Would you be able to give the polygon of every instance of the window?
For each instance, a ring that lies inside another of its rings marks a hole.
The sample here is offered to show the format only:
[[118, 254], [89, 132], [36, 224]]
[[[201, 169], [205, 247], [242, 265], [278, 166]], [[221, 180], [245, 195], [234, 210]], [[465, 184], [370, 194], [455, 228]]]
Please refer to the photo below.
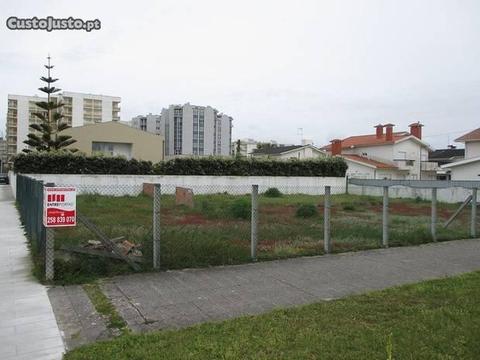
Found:
[[180, 108], [178, 109], [174, 109], [174, 155], [181, 155], [182, 153], [182, 142], [183, 138], [182, 134], [183, 128], [183, 110], [184, 109]]

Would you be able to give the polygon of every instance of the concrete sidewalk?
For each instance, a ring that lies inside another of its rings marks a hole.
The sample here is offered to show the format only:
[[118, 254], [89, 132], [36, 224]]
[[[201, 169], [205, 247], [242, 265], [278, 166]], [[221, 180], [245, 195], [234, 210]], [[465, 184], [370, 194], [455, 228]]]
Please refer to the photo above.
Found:
[[62, 339], [47, 294], [46, 287], [38, 283], [31, 275], [31, 260], [27, 244], [11, 192], [10, 185], [0, 185], [0, 359], [4, 360], [17, 359], [61, 359], [64, 349]]
[[410, 247], [383, 249], [343, 254], [293, 259], [225, 267], [120, 276], [104, 282], [103, 289], [132, 329], [136, 331], [182, 327], [202, 322], [221, 320], [243, 315], [261, 313], [280, 307], [293, 306], [342, 297], [352, 294], [365, 292], [424, 280], [451, 276], [480, 269], [480, 240], [472, 239], [447, 242]]

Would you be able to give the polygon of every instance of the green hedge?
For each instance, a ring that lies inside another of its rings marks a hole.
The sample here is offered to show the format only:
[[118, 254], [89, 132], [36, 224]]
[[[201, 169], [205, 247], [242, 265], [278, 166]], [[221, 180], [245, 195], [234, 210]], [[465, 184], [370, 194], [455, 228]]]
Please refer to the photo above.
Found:
[[234, 176], [320, 176], [343, 177], [348, 167], [342, 158], [329, 158], [303, 161], [295, 160], [284, 161], [224, 158], [204, 157], [206, 158], [179, 158], [156, 164], [154, 167], [155, 174], [170, 175], [201, 175]]
[[163, 175], [204, 175], [227, 176], [320, 176], [341, 177], [345, 176], [347, 166], [344, 160], [340, 158], [329, 158], [301, 161], [297, 160], [281, 161], [211, 157], [197, 158], [179, 158], [155, 164], [145, 161], [129, 160], [119, 157], [89, 156], [64, 152], [38, 153], [20, 154], [14, 160], [14, 171], [20, 173], [65, 174], [136, 174], [148, 175], [152, 174]]
[[132, 174], [136, 175], [153, 174], [153, 166], [151, 162], [147, 161], [130, 160], [120, 157], [91, 156], [63, 151], [58, 152], [33, 152], [26, 154], [20, 154], [15, 157], [14, 162], [14, 171], [18, 173], [33, 174]]

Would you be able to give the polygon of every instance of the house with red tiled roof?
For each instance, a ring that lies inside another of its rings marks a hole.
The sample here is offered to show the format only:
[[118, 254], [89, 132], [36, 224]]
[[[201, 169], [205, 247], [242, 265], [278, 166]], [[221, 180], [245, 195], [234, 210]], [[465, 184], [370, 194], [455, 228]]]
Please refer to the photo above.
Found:
[[454, 140], [457, 142], [463, 142], [465, 145], [465, 158], [461, 160], [444, 165], [441, 168], [449, 173], [451, 180], [480, 180], [480, 127]]
[[394, 124], [381, 124], [374, 126], [376, 132], [372, 134], [350, 136], [346, 138], [332, 140], [330, 145], [325, 146], [321, 149], [326, 151], [333, 156], [342, 156], [348, 164], [347, 176], [354, 177], [381, 179], [436, 179], [437, 163], [428, 161], [428, 153], [432, 150], [430, 146], [422, 140], [422, 129], [423, 125], [418, 122], [409, 125], [410, 131], [394, 132]]

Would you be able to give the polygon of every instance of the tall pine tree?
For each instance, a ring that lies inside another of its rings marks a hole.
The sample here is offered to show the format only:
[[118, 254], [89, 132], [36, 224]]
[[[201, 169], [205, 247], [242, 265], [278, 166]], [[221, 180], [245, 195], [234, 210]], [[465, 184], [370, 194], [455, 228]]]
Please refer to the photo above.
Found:
[[[33, 115], [41, 121], [37, 123], [30, 124], [29, 127], [38, 133], [32, 132], [27, 135], [28, 139], [23, 142], [32, 147], [37, 151], [52, 151], [64, 148], [76, 142], [71, 136], [59, 134], [64, 130], [70, 128], [69, 124], [63, 121], [63, 116], [59, 110], [64, 104], [59, 100], [54, 102], [51, 98], [51, 95], [62, 90], [51, 85], [58, 80], [51, 77], [51, 70], [54, 66], [50, 64], [50, 56], [48, 56], [48, 65], [44, 65], [47, 69], [47, 77], [43, 77], [39, 78], [48, 85], [38, 89], [47, 94], [47, 101], [36, 102], [36, 105], [44, 111], [34, 112]], [[23, 152], [31, 152], [32, 150], [24, 148]]]

